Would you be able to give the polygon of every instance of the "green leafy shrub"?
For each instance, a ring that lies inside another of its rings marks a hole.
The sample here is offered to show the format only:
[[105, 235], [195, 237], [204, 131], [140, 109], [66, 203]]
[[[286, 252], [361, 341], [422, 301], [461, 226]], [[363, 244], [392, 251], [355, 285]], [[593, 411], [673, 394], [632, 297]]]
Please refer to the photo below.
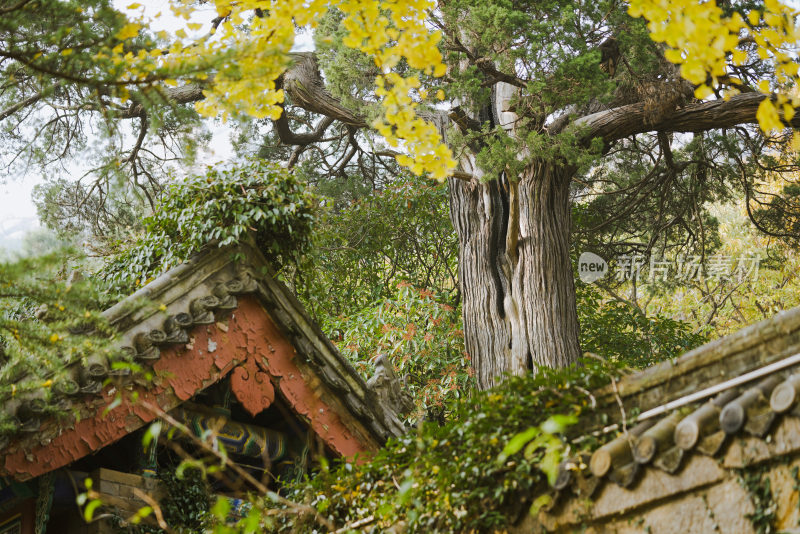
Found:
[[464, 349], [460, 310], [440, 301], [432, 291], [416, 288], [406, 282], [399, 282], [393, 295], [353, 315], [328, 318], [323, 327], [332, 335], [341, 353], [351, 360], [365, 377], [373, 372], [372, 363], [379, 353], [388, 355], [400, 377], [405, 377], [407, 389], [414, 395], [418, 409], [415, 416], [420, 416], [431, 410], [438, 413], [443, 411], [447, 402], [465, 395], [474, 387], [474, 373]]
[[[185, 468], [179, 477], [175, 469], [167, 468], [159, 471], [159, 482], [164, 496], [159, 503], [164, 520], [173, 532], [180, 533], [187, 533], [201, 532], [206, 521], [211, 502], [211, 495], [207, 482], [199, 469]], [[131, 529], [137, 534], [161, 534], [166, 532], [160, 528], [144, 525], [140, 525]]]
[[155, 213], [143, 220], [144, 232], [131, 243], [123, 245], [120, 251], [104, 268], [100, 275], [124, 293], [130, 293], [140, 285], [175, 266], [210, 243], [220, 247], [235, 244], [253, 232], [260, 248], [277, 267], [281, 262], [296, 259], [306, 246], [313, 222], [314, 197], [296, 177], [279, 166], [256, 160], [225, 168], [211, 168], [203, 175], [194, 175], [170, 186], [163, 196]]
[[707, 336], [693, 332], [690, 324], [660, 316], [648, 317], [639, 309], [625, 302], [603, 300], [599, 292], [592, 287], [577, 282], [576, 290], [582, 350], [637, 368], [643, 368], [668, 359], [676, 357], [707, 341]]
[[331, 184], [320, 184], [319, 193], [333, 195], [325, 201], [327, 206], [315, 227], [313, 242], [304, 261], [300, 275], [294, 285], [300, 298], [311, 312], [320, 319], [326, 316], [351, 315], [385, 298], [392, 298], [399, 282], [406, 281], [415, 286], [430, 289], [449, 304], [457, 301], [457, 238], [449, 218], [449, 206], [446, 188], [419, 177], [404, 176], [382, 190], [365, 192], [331, 191]]
[[[300, 483], [286, 486], [284, 493], [289, 500], [313, 506], [318, 513], [339, 527], [361, 521], [380, 532], [401, 524], [404, 532], [490, 532], [504, 527], [522, 514], [528, 513], [534, 496], [547, 487], [565, 450], [557, 438], [568, 424], [592, 405], [586, 393], [605, 384], [621, 370], [622, 364], [590, 358], [582, 361], [580, 365], [558, 370], [541, 369], [527, 376], [509, 378], [499, 388], [475, 393], [472, 398], [459, 400], [453, 407], [455, 417], [445, 424], [425, 423], [404, 437], [392, 440], [365, 462], [339, 461], [331, 466], [323, 465], [321, 470]], [[312, 532], [315, 519], [308, 514], [299, 515], [283, 505], [265, 500], [278, 522], [274, 530], [280, 532]], [[555, 418], [551, 414], [566, 414]]]

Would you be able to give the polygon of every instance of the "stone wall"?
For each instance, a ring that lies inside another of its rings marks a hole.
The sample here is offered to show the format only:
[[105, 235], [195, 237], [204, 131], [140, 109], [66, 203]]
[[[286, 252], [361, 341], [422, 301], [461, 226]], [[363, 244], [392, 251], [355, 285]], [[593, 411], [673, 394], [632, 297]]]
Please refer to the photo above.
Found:
[[[141, 492], [152, 497], [157, 500], [163, 496], [157, 479], [144, 477], [137, 475], [99, 468], [88, 475], [92, 480], [92, 489], [99, 493], [98, 498], [104, 503], [95, 514], [96, 518], [105, 514], [125, 520], [131, 517], [147, 503], [137, 496], [137, 492]], [[91, 523], [86, 530], [86, 534], [114, 534], [120, 530], [113, 527], [113, 521], [108, 517]], [[144, 522], [152, 522], [151, 517]]]
[[[646, 469], [635, 485], [625, 488], [608, 482], [590, 499], [575, 495], [563, 496], [549, 509], [527, 518], [511, 532], [571, 532], [627, 534], [647, 532], [655, 534], [719, 533], [755, 534], [759, 532], [800, 532], [800, 418], [790, 416], [782, 419], [768, 439], [747, 436], [733, 438], [719, 459], [696, 453], [690, 456], [677, 474], [671, 474], [652, 468]], [[768, 524], [774, 530], [765, 530]]]

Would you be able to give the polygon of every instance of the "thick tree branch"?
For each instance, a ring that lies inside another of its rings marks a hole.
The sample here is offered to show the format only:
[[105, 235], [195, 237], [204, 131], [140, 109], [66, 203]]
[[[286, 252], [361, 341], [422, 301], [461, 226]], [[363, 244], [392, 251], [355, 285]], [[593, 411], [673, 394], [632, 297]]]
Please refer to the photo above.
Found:
[[480, 122], [469, 115], [463, 107], [456, 105], [451, 111], [448, 116], [459, 128], [462, 133], [476, 132], [480, 132], [482, 126]]
[[[609, 143], [635, 134], [653, 131], [678, 132], [695, 132], [713, 129], [726, 128], [745, 123], [757, 123], [756, 114], [759, 104], [766, 97], [759, 93], [746, 93], [731, 97], [728, 101], [718, 100], [685, 106], [665, 115], [656, 122], [649, 122], [647, 112], [643, 103], [632, 104], [592, 114], [578, 119], [573, 125], [584, 130], [582, 137], [587, 141], [599, 136]], [[800, 126], [800, 116], [791, 121], [792, 126]]]
[[41, 92], [39, 92], [8, 107], [0, 112], [0, 121], [1, 121], [12, 115], [21, 109], [33, 104], [40, 100], [45, 95]]
[[286, 113], [281, 114], [280, 118], [273, 122], [281, 143], [288, 145], [305, 146], [321, 140], [328, 127], [334, 122], [334, 118], [330, 117], [324, 117], [316, 126], [312, 132], [298, 134], [291, 131]]
[[452, 31], [448, 31], [444, 25], [439, 26], [452, 43], [447, 49], [465, 53], [470, 63], [479, 69], [488, 78], [481, 84], [485, 87], [489, 87], [501, 81], [523, 89], [527, 87], [528, 81], [521, 78], [515, 75], [503, 72], [497, 69], [494, 61], [486, 57], [480, 57], [473, 52], [469, 47], [465, 46], [456, 33]]
[[368, 126], [365, 120], [342, 105], [340, 101], [332, 96], [325, 87], [314, 53], [296, 53], [291, 55], [296, 61], [279, 79], [276, 84], [279, 88], [283, 88], [289, 96], [293, 104], [298, 106], [308, 111], [320, 114], [356, 128], [364, 128]]
[[[294, 104], [304, 109], [357, 128], [367, 127], [365, 120], [345, 107], [326, 90], [314, 53], [293, 53], [294, 64], [276, 80], [276, 88], [284, 90]], [[213, 84], [213, 79], [209, 79], [206, 85], [192, 84], [158, 91], [167, 102], [178, 105], [196, 102], [204, 98], [203, 91], [209, 84]], [[288, 129], [288, 123], [277, 124], [280, 120], [275, 122], [283, 132], [282, 139], [286, 144], [309, 144], [320, 139], [306, 137], [313, 134], [292, 134]], [[140, 103], [134, 103], [117, 115], [120, 119], [141, 117], [145, 107]], [[289, 133], [284, 141], [283, 135]], [[326, 129], [331, 122], [327, 122]]]
[[[199, 101], [205, 98], [203, 94], [204, 87], [197, 84], [190, 84], [182, 86], [170, 88], [159, 92], [166, 101], [171, 104], [178, 105], [191, 103]], [[139, 102], [133, 102], [129, 107], [119, 112], [117, 116], [122, 119], [126, 119], [142, 117], [145, 113], [145, 109], [143, 104]]]

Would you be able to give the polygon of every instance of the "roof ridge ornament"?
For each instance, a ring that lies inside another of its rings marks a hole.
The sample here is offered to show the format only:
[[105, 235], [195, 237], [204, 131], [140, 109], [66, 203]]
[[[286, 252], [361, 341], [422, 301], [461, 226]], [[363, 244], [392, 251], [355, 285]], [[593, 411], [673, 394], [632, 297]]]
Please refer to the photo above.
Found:
[[400, 414], [405, 414], [411, 411], [414, 406], [410, 394], [406, 391], [394, 371], [392, 363], [386, 354], [381, 353], [377, 357], [375, 363], [375, 372], [371, 378], [367, 381], [367, 387], [376, 394], [381, 403], [389, 406], [396, 412]]

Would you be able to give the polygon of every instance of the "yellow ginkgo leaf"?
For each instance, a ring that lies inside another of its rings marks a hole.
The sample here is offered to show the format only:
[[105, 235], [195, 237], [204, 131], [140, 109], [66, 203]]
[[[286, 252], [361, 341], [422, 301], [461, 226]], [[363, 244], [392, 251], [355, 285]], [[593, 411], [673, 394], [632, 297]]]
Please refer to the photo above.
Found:
[[800, 132], [796, 131], [792, 134], [791, 145], [792, 150], [796, 152], [800, 152]]
[[681, 51], [676, 49], [669, 49], [665, 51], [664, 55], [667, 60], [673, 63], [682, 63], [683, 59]]
[[794, 109], [790, 104], [786, 103], [782, 105], [783, 113], [783, 117], [785, 121], [791, 121], [795, 114], [795, 110]]
[[141, 25], [136, 23], [129, 23], [124, 26], [116, 35], [117, 38], [121, 40], [125, 40], [129, 39], [138, 35], [141, 29]]
[[747, 54], [745, 51], [738, 49], [734, 49], [732, 52], [732, 60], [735, 65], [742, 65], [746, 62], [747, 58]]
[[781, 121], [777, 110], [769, 98], [765, 98], [760, 104], [756, 114], [757, 119], [761, 128], [765, 131], [769, 131], [783, 128], [783, 124]]
[[694, 94], [696, 98], [701, 100], [706, 98], [714, 93], [708, 85], [704, 84], [699, 86], [695, 89]]

